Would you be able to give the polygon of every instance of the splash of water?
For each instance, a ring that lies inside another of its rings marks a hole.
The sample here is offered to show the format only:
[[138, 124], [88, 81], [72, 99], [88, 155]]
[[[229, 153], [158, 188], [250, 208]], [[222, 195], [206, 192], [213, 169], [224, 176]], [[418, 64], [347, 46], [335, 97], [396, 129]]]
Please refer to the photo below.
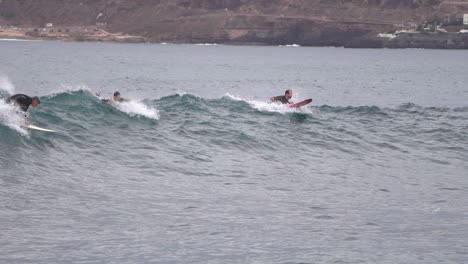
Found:
[[15, 106], [7, 103], [3, 100], [0, 100], [0, 123], [1, 123], [15, 130], [21, 134], [24, 135], [28, 135], [28, 131], [23, 128], [23, 126], [25, 123], [25, 119], [24, 115], [21, 114]]
[[0, 92], [3, 91], [10, 95], [14, 94], [15, 90], [15, 88], [11, 81], [10, 81], [8, 77], [4, 76], [0, 76]]
[[159, 119], [159, 112], [155, 109], [148, 106], [138, 101], [132, 100], [127, 102], [115, 103], [115, 104], [118, 109], [130, 115], [131, 116], [139, 115], [147, 117], [153, 119]]
[[258, 110], [263, 111], [272, 112], [285, 113], [306, 112], [310, 112], [310, 108], [308, 107], [296, 108], [291, 108], [284, 104], [274, 103], [267, 101], [254, 100], [241, 98], [241, 97], [233, 95], [232, 95], [228, 93], [224, 95], [232, 100], [238, 101], [242, 101], [246, 102], [252, 107]]

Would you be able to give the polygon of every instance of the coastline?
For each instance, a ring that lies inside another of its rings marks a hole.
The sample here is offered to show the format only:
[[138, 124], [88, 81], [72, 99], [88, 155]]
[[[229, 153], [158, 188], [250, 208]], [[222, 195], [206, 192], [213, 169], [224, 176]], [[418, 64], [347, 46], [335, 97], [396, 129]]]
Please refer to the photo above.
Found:
[[137, 43], [147, 42], [146, 38], [139, 36], [135, 36], [122, 33], [111, 33], [95, 27], [71, 27], [49, 28], [24, 28], [15, 27], [11, 28], [0, 28], [0, 39], [34, 40], [51, 40], [74, 41], [108, 42]]
[[241, 41], [224, 38], [218, 39], [209, 37], [205, 39], [189, 39], [185, 38], [177, 39], [177, 37], [165, 40], [117, 32], [118, 33], [112, 33], [94, 26], [82, 27], [72, 27], [40, 28], [22, 28], [18, 27], [0, 28], [0, 40], [54, 40], [84, 42], [144, 43], [198, 44], [198, 45], [208, 43], [212, 45], [220, 44], [225, 45], [245, 45], [268, 46], [293, 47], [332, 47], [355, 48], [375, 48], [406, 49], [410, 48], [425, 49], [468, 49], [468, 33], [430, 33], [426, 32], [416, 33], [401, 33], [391, 37], [371, 36], [367, 35], [359, 38], [354, 38], [347, 42], [331, 43], [322, 40], [318, 41], [309, 40], [303, 41], [280, 39], [268, 39], [248, 38]]

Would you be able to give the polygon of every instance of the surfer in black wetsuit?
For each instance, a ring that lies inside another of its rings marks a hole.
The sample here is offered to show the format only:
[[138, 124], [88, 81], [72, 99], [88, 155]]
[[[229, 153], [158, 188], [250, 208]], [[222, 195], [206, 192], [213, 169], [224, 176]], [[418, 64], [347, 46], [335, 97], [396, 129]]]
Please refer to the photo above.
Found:
[[20, 107], [22, 111], [26, 112], [28, 109], [31, 104], [34, 108], [35, 107], [40, 104], [40, 101], [38, 97], [32, 97], [32, 98], [24, 94], [17, 94], [7, 98], [6, 102], [8, 103], [12, 103]]
[[[118, 102], [126, 102], [130, 100], [122, 98], [119, 92], [117, 91], [113, 94], [113, 98], [109, 99], [101, 99], [102, 102], [109, 103], [113, 101]], [[98, 96], [100, 95], [98, 94], [97, 94]]]
[[283, 104], [291, 104], [292, 102], [288, 100], [291, 99], [293, 95], [293, 93], [291, 89], [289, 89], [285, 91], [285, 95], [283, 96], [278, 96], [270, 98], [271, 101], [274, 102], [279, 102]]

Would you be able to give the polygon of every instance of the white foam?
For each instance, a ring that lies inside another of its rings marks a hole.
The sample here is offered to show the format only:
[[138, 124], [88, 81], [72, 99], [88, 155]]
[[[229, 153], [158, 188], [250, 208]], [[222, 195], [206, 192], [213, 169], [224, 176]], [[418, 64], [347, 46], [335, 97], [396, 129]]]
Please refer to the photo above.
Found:
[[16, 41], [20, 42], [29, 41], [40, 41], [38, 40], [34, 40], [24, 39], [8, 38], [0, 38], [0, 41]]
[[141, 102], [133, 100], [125, 102], [118, 103], [114, 103], [118, 109], [130, 115], [131, 116], [139, 115], [154, 119], [159, 119], [159, 112], [155, 109], [148, 106]]
[[[159, 119], [159, 113], [157, 109], [150, 107], [146, 105], [142, 102], [137, 100], [132, 100], [121, 102], [116, 102], [111, 98], [109, 98], [109, 103], [113, 106], [119, 110], [128, 114], [131, 116], [135, 116], [138, 115], [143, 116], [154, 119]], [[99, 99], [103, 99], [100, 92], [98, 93], [94, 93], [90, 92]], [[86, 90], [89, 91], [91, 90]]]
[[292, 48], [302, 47], [300, 45], [296, 44], [292, 44], [288, 45], [279, 45], [279, 47], [294, 47]]
[[0, 90], [2, 90], [6, 92], [10, 95], [14, 94], [15, 88], [11, 81], [10, 81], [8, 77], [4, 76], [0, 76]]
[[17, 107], [11, 104], [6, 103], [4, 100], [0, 100], [0, 122], [9, 127], [17, 131], [21, 134], [24, 135], [28, 135], [28, 132], [22, 127], [25, 123], [25, 118], [21, 113]]
[[299, 112], [303, 113], [306, 112], [306, 113], [310, 112], [310, 108], [306, 107], [298, 108], [291, 108], [286, 105], [277, 103], [273, 103], [268, 101], [263, 101], [247, 99], [244, 99], [238, 96], [232, 95], [228, 93], [224, 96], [228, 97], [233, 100], [238, 101], [242, 101], [246, 102], [252, 107], [261, 111], [273, 112], [284, 113], [292, 113]]
[[194, 45], [203, 46], [216, 46], [219, 44], [215, 43], [198, 43]]
[[225, 96], [233, 100], [238, 101], [247, 101], [238, 96], [229, 94], [230, 93], [226, 93]]

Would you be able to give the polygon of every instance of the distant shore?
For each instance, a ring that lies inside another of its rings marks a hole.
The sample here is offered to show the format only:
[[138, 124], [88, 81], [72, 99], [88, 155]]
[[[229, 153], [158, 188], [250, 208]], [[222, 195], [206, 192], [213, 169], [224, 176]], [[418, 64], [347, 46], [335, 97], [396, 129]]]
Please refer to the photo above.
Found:
[[211, 39], [199, 39], [193, 40], [185, 38], [181, 39], [162, 40], [139, 36], [131, 35], [123, 33], [111, 33], [95, 26], [75, 26], [73, 27], [54, 27], [34, 28], [4, 27], [0, 28], [0, 39], [37, 40], [53, 40], [76, 41], [105, 42], [132, 43], [167, 43], [188, 44], [211, 43], [234, 45], [261, 45], [284, 46], [313, 46], [317, 47], [332, 46], [350, 48], [415, 48], [438, 49], [468, 49], [468, 33], [445, 33], [415, 32], [403, 32], [396, 34], [380, 34], [376, 36], [364, 36], [358, 39], [354, 39], [345, 45], [337, 44], [335, 45], [324, 42], [315, 43], [314, 41], [308, 41], [305, 43], [290, 41], [284, 39], [280, 42], [274, 39], [262, 42], [255, 38], [249, 39], [247, 38], [242, 41], [234, 41], [227, 39], [215, 41]]
[[145, 38], [140, 36], [134, 36], [122, 33], [110, 33], [96, 27], [69, 27], [47, 28], [29, 28], [9, 27], [7, 28], [0, 28], [0, 39], [10, 39], [33, 40], [54, 40], [77, 41], [115, 42], [134, 43], [148, 42]]

